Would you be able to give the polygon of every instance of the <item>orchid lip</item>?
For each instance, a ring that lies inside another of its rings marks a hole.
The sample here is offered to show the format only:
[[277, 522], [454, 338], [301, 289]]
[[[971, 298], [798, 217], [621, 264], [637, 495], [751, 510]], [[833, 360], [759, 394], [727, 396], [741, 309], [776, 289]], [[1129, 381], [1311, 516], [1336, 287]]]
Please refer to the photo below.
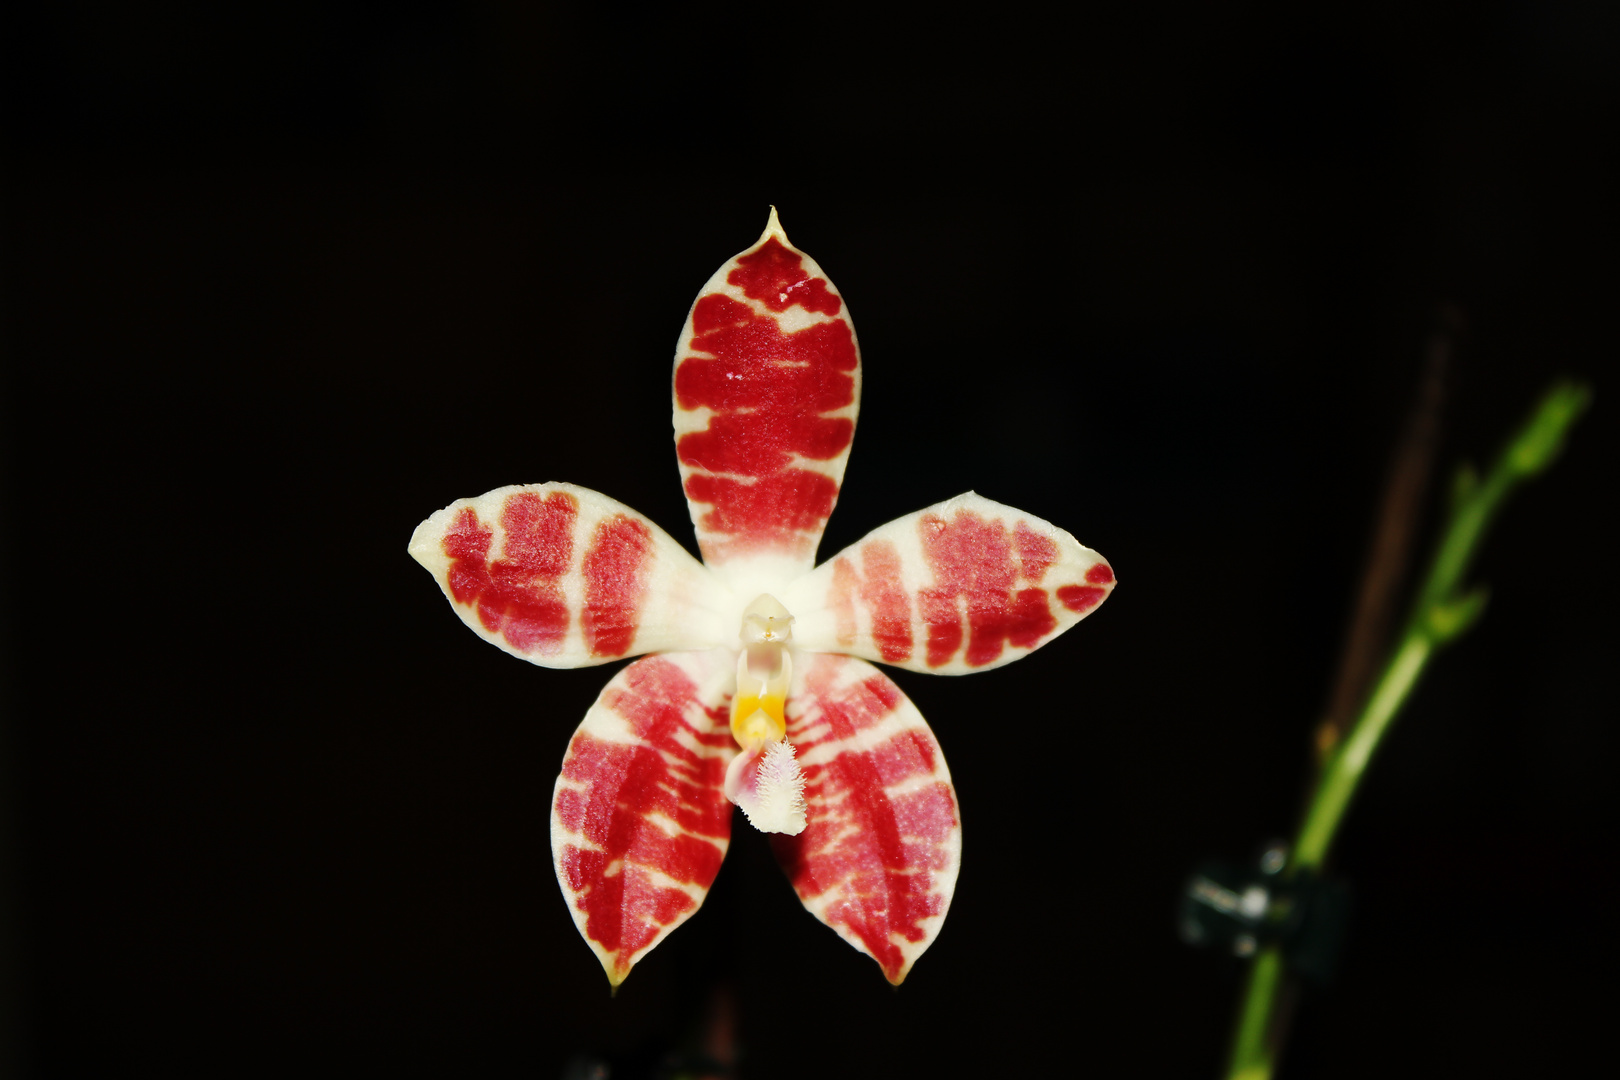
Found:
[[727, 798], [740, 807], [751, 824], [761, 831], [796, 836], [807, 827], [807, 807], [804, 795], [804, 777], [791, 744], [784, 740], [776, 740], [736, 755], [727, 772], [724, 787]]

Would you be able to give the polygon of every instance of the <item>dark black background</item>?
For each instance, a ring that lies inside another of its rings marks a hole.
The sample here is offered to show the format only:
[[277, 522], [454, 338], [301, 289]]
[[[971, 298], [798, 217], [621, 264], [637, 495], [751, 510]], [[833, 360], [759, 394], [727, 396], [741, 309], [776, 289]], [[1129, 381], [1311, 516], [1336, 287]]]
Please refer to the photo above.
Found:
[[[932, 5], [880, 25], [861, 9], [299, 3], [184, 6], [73, 2], [6, 16], [4, 553], [9, 574], [6, 1050], [32, 1075], [364, 1073], [557, 1076], [576, 1053], [638, 1077], [687, 1044], [716, 988], [735, 1000], [743, 1077], [1048, 1074], [1217, 1075], [1241, 970], [1175, 940], [1176, 889], [1199, 858], [1242, 858], [1291, 826], [1388, 455], [1437, 309], [1454, 303], [1467, 319], [1448, 407], [1444, 464], [1487, 456], [1554, 374], [1592, 379], [1599, 401], [1556, 470], [1514, 503], [1476, 570], [1495, 590], [1485, 623], [1434, 667], [1375, 766], [1338, 849], [1358, 902], [1339, 982], [1303, 999], [1284, 1074], [1299, 1077], [1559, 1072], [1611, 1042], [1603, 997], [1615, 965], [1613, 464], [1617, 21], [1612, 5], [1482, 4], [1459, 18], [1402, 5], [1145, 7], [1108, 19]], [[532, 669], [474, 639], [403, 550], [414, 524], [441, 505], [506, 483], [569, 479], [625, 500], [690, 544], [669, 436], [668, 366], [686, 307], [715, 266], [757, 237], [770, 203], [849, 300], [865, 356], [865, 396], [851, 469], [822, 550], [967, 488], [1049, 518], [1109, 556], [1123, 584], [1097, 616], [1019, 665], [958, 681], [899, 673], [951, 759], [966, 823], [963, 873], [947, 927], [901, 990], [799, 908], [759, 836], [742, 827], [705, 908], [640, 965], [615, 1000], [568, 917], [548, 864], [547, 803], [566, 742], [609, 672]]]

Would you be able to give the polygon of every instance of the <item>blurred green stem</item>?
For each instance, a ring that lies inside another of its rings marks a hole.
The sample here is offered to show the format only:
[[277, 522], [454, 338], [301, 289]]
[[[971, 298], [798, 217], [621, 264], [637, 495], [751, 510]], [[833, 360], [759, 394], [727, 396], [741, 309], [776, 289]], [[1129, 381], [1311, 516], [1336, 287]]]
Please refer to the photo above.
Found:
[[[1355, 792], [1379, 744], [1438, 648], [1460, 638], [1482, 615], [1487, 595], [1483, 587], [1464, 591], [1462, 584], [1488, 527], [1513, 489], [1547, 469], [1559, 454], [1570, 429], [1590, 403], [1590, 390], [1582, 384], [1557, 382], [1545, 393], [1521, 428], [1513, 436], [1482, 482], [1467, 465], [1459, 470], [1448, 515], [1435, 552], [1398, 641], [1343, 741], [1329, 753], [1307, 801], [1307, 808], [1292, 845], [1284, 880], [1302, 872], [1316, 874], [1324, 863]], [[1271, 944], [1256, 952], [1238, 1016], [1227, 1073], [1228, 1080], [1269, 1080], [1279, 1048], [1271, 1037], [1285, 966], [1280, 946]]]

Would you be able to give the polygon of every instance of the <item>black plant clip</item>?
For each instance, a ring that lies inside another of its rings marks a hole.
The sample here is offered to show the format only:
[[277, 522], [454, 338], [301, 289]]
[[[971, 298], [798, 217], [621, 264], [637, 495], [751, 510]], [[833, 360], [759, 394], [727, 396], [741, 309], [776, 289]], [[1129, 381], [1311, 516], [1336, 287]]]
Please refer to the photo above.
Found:
[[1186, 883], [1181, 896], [1178, 924], [1181, 940], [1199, 948], [1216, 948], [1246, 959], [1264, 945], [1278, 944], [1290, 969], [1319, 987], [1330, 982], [1336, 969], [1350, 903], [1348, 886], [1341, 882], [1317, 878], [1301, 870], [1287, 874], [1287, 845], [1275, 842], [1264, 849], [1254, 865], [1245, 869], [1214, 862], [1199, 865]]

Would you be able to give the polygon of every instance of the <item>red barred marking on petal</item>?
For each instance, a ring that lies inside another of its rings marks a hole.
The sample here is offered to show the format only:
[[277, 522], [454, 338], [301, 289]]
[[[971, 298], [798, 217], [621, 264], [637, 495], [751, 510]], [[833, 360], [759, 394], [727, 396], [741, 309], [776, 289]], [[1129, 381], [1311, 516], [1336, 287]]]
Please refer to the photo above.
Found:
[[872, 635], [878, 646], [883, 661], [893, 663], [910, 658], [913, 646], [910, 605], [907, 596], [900, 583], [901, 563], [894, 546], [889, 540], [869, 540], [861, 546], [864, 573], [860, 591], [861, 599], [872, 615]]
[[1007, 640], [1012, 644], [1024, 648], [1033, 649], [1049, 634], [1057, 628], [1057, 621], [1051, 611], [1045, 590], [1037, 588], [1021, 589], [1015, 594], [1004, 625]]
[[773, 848], [805, 906], [851, 943], [877, 960], [890, 982], [899, 983], [937, 932], [953, 893], [960, 852], [960, 827], [955, 796], [939, 747], [916, 709], [887, 677], [861, 660], [817, 654], [789, 701], [788, 738], [795, 746], [806, 777], [807, 828], [798, 837], [773, 836]]
[[1079, 613], [1086, 613], [1099, 604], [1107, 596], [1108, 590], [1101, 586], [1084, 586], [1072, 585], [1059, 588], [1057, 594], [1059, 601], [1069, 610]]
[[[919, 522], [923, 553], [937, 585], [921, 591], [920, 598], [928, 628], [928, 663], [940, 667], [954, 657], [962, 640], [964, 615], [967, 626], [966, 663], [974, 668], [999, 660], [1006, 642], [1032, 648], [1057, 626], [1043, 589], [1029, 588], [1013, 592], [1021, 571], [1012, 558], [1012, 541], [1004, 524], [961, 508], [950, 522], [934, 514], [924, 514]], [[1043, 575], [1052, 558], [1040, 561], [1046, 550], [1029, 544]]]
[[572, 667], [597, 664], [634, 653], [700, 651], [736, 639], [736, 614], [725, 607], [725, 589], [715, 576], [648, 519], [605, 495], [567, 483], [501, 487], [474, 498], [460, 500], [426, 518], [413, 533], [408, 551], [434, 577], [458, 615], [475, 633], [505, 650], [544, 667]]
[[860, 586], [860, 577], [851, 560], [845, 556], [840, 556], [833, 563], [832, 584], [827, 603], [834, 616], [838, 643], [846, 647], [854, 643], [857, 630], [855, 607], [855, 596]]
[[732, 807], [721, 790], [732, 750], [727, 695], [704, 691], [674, 658], [702, 653], [646, 657], [623, 670], [607, 687], [572, 740], [553, 800], [553, 852], [559, 878], [582, 933], [601, 957], [614, 984], [622, 980], [639, 957], [698, 907], [718, 872], [729, 841]]
[[452, 596], [462, 603], [475, 603], [479, 620], [484, 628], [505, 638], [516, 649], [547, 654], [558, 652], [569, 627], [569, 610], [558, 580], [567, 571], [572, 554], [573, 528], [578, 506], [573, 496], [565, 492], [539, 493], [521, 492], [507, 498], [499, 516], [505, 539], [503, 557], [488, 561], [493, 530], [481, 523], [471, 508], [461, 511], [443, 540], [443, 550], [453, 561], [447, 575]]
[[442, 543], [446, 555], [453, 559], [487, 561], [489, 548], [493, 537], [493, 529], [481, 523], [475, 511], [470, 507], [462, 510], [455, 517], [451, 526], [447, 529]]
[[794, 640], [803, 651], [843, 653], [921, 671], [961, 674], [1010, 662], [1053, 639], [1098, 604], [1113, 589], [1113, 575], [1103, 558], [1048, 522], [970, 492], [887, 523], [786, 588], [778, 598], [795, 614]]
[[1016, 523], [1014, 532], [1020, 567], [1020, 575], [1033, 584], [1039, 584], [1046, 571], [1059, 556], [1059, 548], [1057, 542], [1035, 531], [1024, 520]]
[[930, 667], [940, 667], [953, 659], [960, 648], [963, 636], [961, 617], [954, 592], [924, 587], [918, 594], [920, 613], [927, 625], [927, 662]]
[[[694, 473], [684, 484], [690, 502], [713, 504], [714, 509], [702, 518], [703, 529], [740, 536], [750, 543], [792, 545], [805, 531], [820, 529], [830, 515], [838, 494], [838, 484], [827, 476], [799, 469], [786, 469], [775, 475], [748, 482]], [[705, 558], [714, 561], [705, 548]]]
[[449, 587], [454, 600], [464, 603], [471, 603], [491, 584], [487, 569], [488, 553], [493, 537], [493, 529], [484, 525], [479, 521], [476, 511], [469, 507], [456, 514], [441, 543], [445, 553], [452, 561], [448, 574]]
[[912, 653], [913, 641], [910, 602], [900, 582], [900, 558], [892, 543], [878, 538], [860, 545], [864, 574], [858, 572], [849, 556], [840, 556], [834, 561], [832, 590], [828, 597], [837, 622], [838, 641], [846, 646], [855, 642], [856, 626], [855, 601], [857, 597], [871, 616], [870, 634], [885, 662], [896, 663], [908, 659]]
[[853, 436], [860, 357], [843, 303], [812, 261], [785, 244], [773, 217], [763, 242], [721, 268], [695, 303], [677, 353], [674, 388], [677, 453], [704, 560], [712, 564], [759, 555], [787, 556], [808, 566], [834, 503]]
[[694, 333], [683, 345], [688, 351], [708, 354], [713, 358], [688, 357], [677, 370], [675, 383], [676, 403], [685, 410], [701, 406], [727, 411], [750, 408], [805, 406], [818, 413], [854, 403], [852, 373], [859, 364], [850, 323], [843, 320], [819, 322], [784, 334], [775, 315], [761, 313], [729, 297], [712, 292], [699, 298], [691, 315]]
[[828, 292], [826, 280], [811, 277], [802, 267], [802, 255], [783, 246], [774, 236], [752, 253], [737, 258], [738, 267], [727, 275], [728, 282], [740, 288], [747, 297], [759, 301], [775, 312], [782, 312], [794, 303], [808, 310], [832, 316], [839, 314], [842, 300]]
[[[688, 348], [713, 355], [713, 360], [689, 356], [678, 369], [674, 385], [678, 404], [686, 410], [704, 406], [715, 411], [706, 430], [682, 436], [677, 445], [681, 462], [713, 471], [756, 477], [773, 475], [792, 462], [794, 454], [825, 461], [847, 450], [854, 433], [851, 419], [820, 415], [853, 403], [854, 382], [847, 373], [856, 366], [855, 349], [849, 325], [843, 322], [820, 323], [787, 335], [779, 331], [775, 318], [746, 312], [735, 324], [695, 335]], [[708, 296], [698, 302], [699, 309], [713, 300], [736, 306], [724, 297]]]
[[966, 598], [966, 620], [970, 629], [966, 660], [975, 667], [997, 658], [1005, 635], [994, 633], [999, 627], [995, 616], [1005, 605], [1017, 576], [1005, 527], [999, 522], [988, 521], [964, 509], [948, 522], [935, 514], [925, 514], [918, 523], [924, 554], [937, 586], [922, 591], [928, 628], [928, 662], [936, 667], [953, 658], [962, 641], [964, 628], [960, 600]]
[[623, 656], [629, 652], [634, 641], [639, 610], [646, 591], [645, 570], [652, 551], [652, 537], [647, 527], [633, 518], [620, 514], [605, 519], [598, 525], [590, 547], [585, 554], [582, 567], [586, 585], [585, 606], [582, 613], [582, 624], [588, 647], [593, 655], [606, 657]]

